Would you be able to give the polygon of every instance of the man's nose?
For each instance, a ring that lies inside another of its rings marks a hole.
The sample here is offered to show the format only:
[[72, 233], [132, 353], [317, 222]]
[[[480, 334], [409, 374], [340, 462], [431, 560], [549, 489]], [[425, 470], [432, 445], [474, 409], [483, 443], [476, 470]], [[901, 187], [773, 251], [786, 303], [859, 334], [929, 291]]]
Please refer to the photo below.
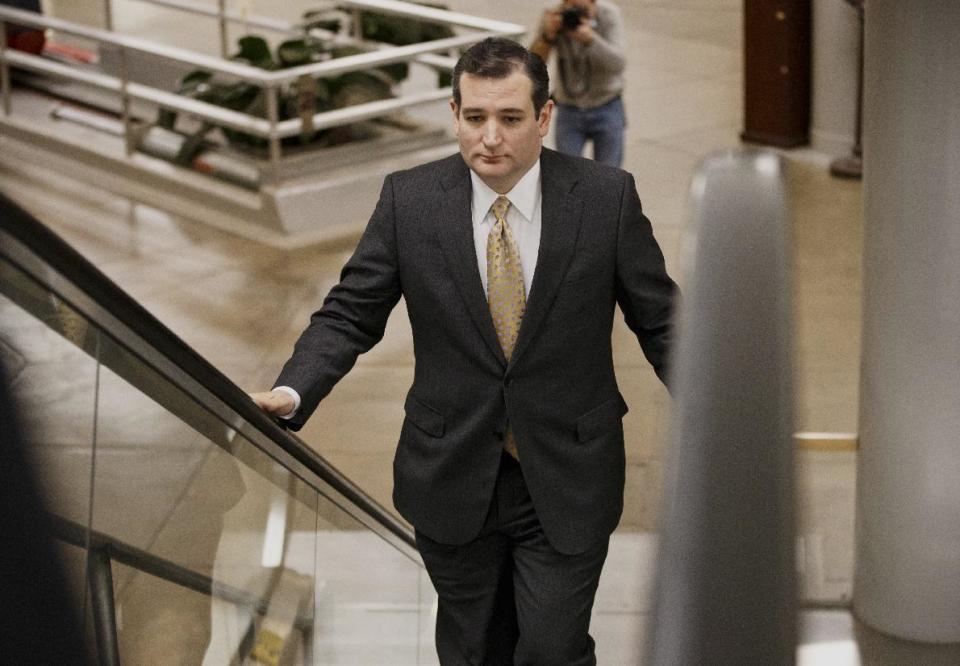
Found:
[[483, 141], [485, 145], [493, 146], [500, 142], [501, 138], [499, 124], [492, 120], [485, 124], [483, 134]]

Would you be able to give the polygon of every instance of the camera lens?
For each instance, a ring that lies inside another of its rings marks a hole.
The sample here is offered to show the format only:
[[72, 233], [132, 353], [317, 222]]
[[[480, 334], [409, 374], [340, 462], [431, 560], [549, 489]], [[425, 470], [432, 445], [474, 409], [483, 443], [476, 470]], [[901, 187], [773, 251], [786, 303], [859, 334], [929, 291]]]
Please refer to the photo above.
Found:
[[577, 30], [586, 14], [585, 10], [579, 7], [572, 7], [563, 10], [562, 15], [562, 28], [565, 30]]

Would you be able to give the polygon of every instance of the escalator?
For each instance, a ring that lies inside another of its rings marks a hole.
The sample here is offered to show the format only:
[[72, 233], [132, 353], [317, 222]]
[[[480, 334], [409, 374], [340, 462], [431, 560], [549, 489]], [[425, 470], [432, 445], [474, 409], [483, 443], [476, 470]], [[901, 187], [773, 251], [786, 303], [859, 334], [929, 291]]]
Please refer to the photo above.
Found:
[[239, 389], [51, 231], [7, 199], [0, 197], [0, 356], [10, 378], [59, 549], [84, 626], [101, 664], [203, 663], [208, 664], [436, 664], [432, 642], [434, 594], [408, 528], [351, 483], [302, 442], [259, 411]]

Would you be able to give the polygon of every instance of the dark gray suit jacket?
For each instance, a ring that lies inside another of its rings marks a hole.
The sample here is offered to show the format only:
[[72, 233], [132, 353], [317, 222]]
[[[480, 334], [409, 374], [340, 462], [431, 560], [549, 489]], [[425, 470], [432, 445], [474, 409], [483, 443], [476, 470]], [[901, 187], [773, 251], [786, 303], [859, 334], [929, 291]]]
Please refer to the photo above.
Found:
[[394, 461], [396, 509], [420, 531], [441, 543], [462, 544], [477, 536], [484, 522], [496, 479], [506, 423], [512, 424], [526, 481], [548, 541], [561, 553], [580, 553], [612, 533], [622, 512], [625, 465], [622, 422], [627, 407], [616, 385], [610, 336], [617, 303], [659, 377], [664, 379], [675, 291], [647, 218], [643, 215], [633, 179], [627, 172], [543, 149], [541, 157], [542, 230], [538, 262], [514, 353], [508, 364], [498, 343], [481, 283], [473, 239], [470, 172], [459, 154], [386, 177], [378, 204], [358, 247], [319, 311], [313, 315], [276, 383], [297, 389], [303, 401], [290, 426], [298, 430], [356, 359], [381, 339], [389, 313], [402, 295], [406, 300], [414, 342], [415, 378], [405, 402], [406, 413]]

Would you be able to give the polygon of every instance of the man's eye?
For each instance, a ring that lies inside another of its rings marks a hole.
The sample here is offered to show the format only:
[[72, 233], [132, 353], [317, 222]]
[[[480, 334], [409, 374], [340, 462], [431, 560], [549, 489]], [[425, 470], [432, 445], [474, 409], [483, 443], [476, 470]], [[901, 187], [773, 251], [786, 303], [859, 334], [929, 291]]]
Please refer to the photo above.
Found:
[[475, 115], [467, 115], [469, 116], [465, 116], [466, 121], [470, 123], [477, 123], [482, 121], [482, 117]]
[[521, 122], [522, 119], [519, 117], [506, 117], [505, 120], [506, 123], [511, 125], [515, 125]]

